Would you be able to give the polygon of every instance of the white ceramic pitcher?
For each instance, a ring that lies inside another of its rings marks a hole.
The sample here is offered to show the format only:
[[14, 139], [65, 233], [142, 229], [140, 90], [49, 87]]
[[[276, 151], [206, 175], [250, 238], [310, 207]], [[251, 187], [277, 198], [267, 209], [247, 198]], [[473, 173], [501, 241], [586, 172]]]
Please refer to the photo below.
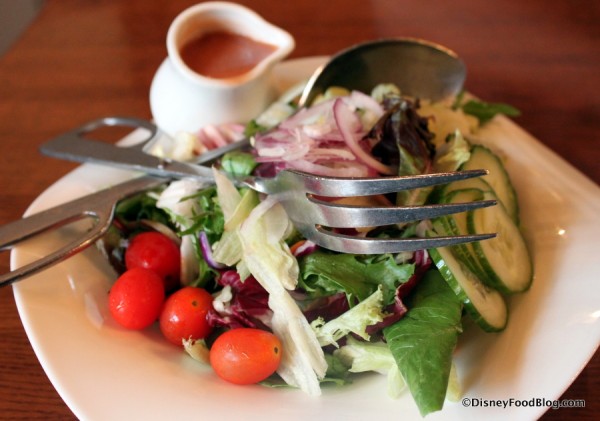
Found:
[[[275, 93], [272, 85], [271, 72], [273, 66], [285, 58], [293, 49], [295, 45], [293, 37], [285, 31], [269, 23], [250, 9], [234, 3], [224, 2], [207, 2], [195, 5], [182, 12], [172, 23], [167, 34], [167, 46], [168, 56], [160, 66], [153, 80], [150, 91], [150, 105], [154, 120], [161, 129], [170, 135], [174, 135], [179, 131], [195, 132], [208, 124], [217, 124], [235, 122], [245, 122], [257, 116], [274, 98]], [[272, 44], [274, 51], [247, 72], [236, 77], [221, 79], [206, 77], [195, 72], [188, 67], [181, 58], [180, 52], [183, 45], [204, 34], [219, 31], [229, 32], [247, 37], [260, 42]]]

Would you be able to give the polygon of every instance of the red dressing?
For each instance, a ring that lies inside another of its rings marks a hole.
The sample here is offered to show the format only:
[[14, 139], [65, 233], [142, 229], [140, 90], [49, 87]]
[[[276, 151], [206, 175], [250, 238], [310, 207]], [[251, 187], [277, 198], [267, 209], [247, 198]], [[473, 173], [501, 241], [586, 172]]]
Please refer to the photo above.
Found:
[[181, 58], [188, 67], [197, 73], [207, 77], [224, 79], [236, 77], [248, 72], [277, 48], [273, 45], [257, 41], [245, 36], [229, 32], [220, 31], [218, 32], [211, 32], [192, 40], [183, 46], [180, 52]]

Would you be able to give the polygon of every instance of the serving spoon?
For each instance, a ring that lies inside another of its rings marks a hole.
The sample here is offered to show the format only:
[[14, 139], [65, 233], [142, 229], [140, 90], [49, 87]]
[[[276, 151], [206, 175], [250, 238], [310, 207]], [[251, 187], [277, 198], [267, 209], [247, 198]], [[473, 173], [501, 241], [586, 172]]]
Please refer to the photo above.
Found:
[[369, 93], [377, 85], [383, 83], [391, 83], [396, 85], [404, 95], [437, 101], [458, 93], [462, 90], [466, 75], [466, 66], [454, 51], [435, 43], [415, 38], [395, 38], [371, 41], [355, 45], [336, 54], [323, 66], [316, 71], [305, 86], [299, 102], [301, 106], [310, 105], [317, 96], [324, 93], [329, 87], [337, 86]]

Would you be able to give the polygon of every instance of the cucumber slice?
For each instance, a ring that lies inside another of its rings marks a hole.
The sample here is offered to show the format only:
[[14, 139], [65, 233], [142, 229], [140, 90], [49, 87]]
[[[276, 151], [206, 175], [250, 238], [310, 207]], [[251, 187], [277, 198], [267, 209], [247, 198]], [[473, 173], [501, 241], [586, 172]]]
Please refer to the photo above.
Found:
[[[530, 287], [533, 277], [533, 267], [527, 246], [519, 229], [505, 209], [500, 206], [494, 206], [477, 210], [467, 213], [467, 231], [472, 234], [476, 233], [493, 232], [497, 233], [497, 238], [472, 243], [472, 248], [479, 263], [487, 275], [486, 280], [492, 283], [495, 288], [504, 293], [516, 293], [525, 291]], [[490, 192], [484, 192], [484, 199], [493, 199], [494, 195]]]
[[475, 189], [482, 191], [493, 191], [492, 187], [485, 181], [481, 177], [477, 177], [453, 182], [448, 184], [444, 186], [442, 193], [443, 197], [449, 196], [452, 192], [460, 190]]
[[457, 259], [449, 248], [443, 247], [429, 250], [430, 255], [443, 277], [458, 297], [462, 301], [466, 311], [483, 330], [490, 332], [497, 332], [505, 329], [508, 319], [508, 311], [506, 303], [502, 295], [497, 291], [484, 285], [466, 266]]
[[[433, 226], [440, 235], [468, 235], [467, 218], [467, 212], [463, 212], [455, 214], [441, 217], [433, 221]], [[473, 249], [472, 243], [466, 243], [449, 247], [462, 262], [476, 275], [485, 283], [486, 274], [479, 262]], [[483, 200], [484, 195], [482, 191], [477, 189], [467, 189], [463, 190], [452, 191], [441, 199], [440, 203], [463, 203]]]
[[471, 150], [471, 156], [469, 160], [462, 165], [461, 170], [482, 169], [488, 169], [489, 175], [482, 177], [492, 189], [515, 223], [519, 224], [519, 213], [517, 196], [508, 174], [505, 169], [499, 157], [486, 147], [481, 145], [475, 145]]
[[441, 186], [437, 188], [434, 195], [430, 196], [430, 203], [441, 203], [447, 199], [447, 198], [452, 192], [460, 190], [475, 189], [482, 191], [493, 191], [490, 185], [486, 182], [480, 177], [476, 177], [478, 178], [473, 178], [457, 181]]

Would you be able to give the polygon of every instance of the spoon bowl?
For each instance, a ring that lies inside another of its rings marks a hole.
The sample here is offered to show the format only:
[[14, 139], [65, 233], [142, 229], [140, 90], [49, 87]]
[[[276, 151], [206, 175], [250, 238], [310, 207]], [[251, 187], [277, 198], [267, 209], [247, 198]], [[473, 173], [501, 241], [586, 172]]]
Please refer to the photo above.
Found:
[[310, 105], [317, 96], [324, 93], [330, 86], [339, 86], [368, 93], [379, 83], [393, 83], [401, 90], [402, 94], [436, 101], [458, 93], [462, 90], [466, 75], [466, 67], [456, 53], [446, 47], [427, 41], [411, 38], [398, 38], [366, 42], [350, 47], [333, 56], [329, 62], [315, 72], [304, 89], [300, 101], [300, 105]]

